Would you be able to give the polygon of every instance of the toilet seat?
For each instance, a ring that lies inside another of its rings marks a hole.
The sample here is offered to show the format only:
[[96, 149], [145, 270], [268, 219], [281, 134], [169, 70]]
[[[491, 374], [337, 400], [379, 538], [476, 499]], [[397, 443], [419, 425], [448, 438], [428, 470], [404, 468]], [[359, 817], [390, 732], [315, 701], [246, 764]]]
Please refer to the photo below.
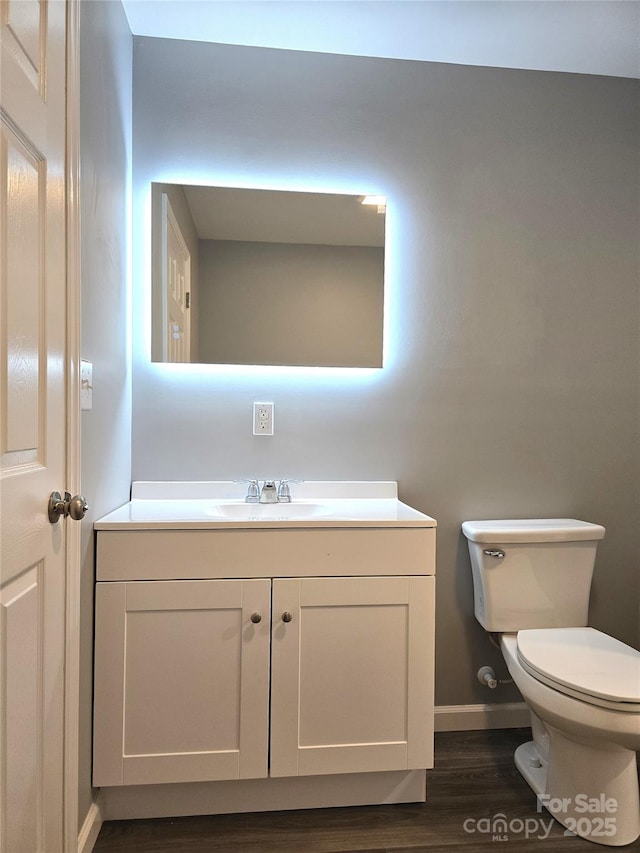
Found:
[[518, 659], [525, 670], [536, 679], [561, 692], [587, 703], [623, 712], [640, 713], [640, 652], [609, 636], [592, 628], [580, 628], [560, 628], [530, 629], [519, 631], [517, 635], [517, 647]]

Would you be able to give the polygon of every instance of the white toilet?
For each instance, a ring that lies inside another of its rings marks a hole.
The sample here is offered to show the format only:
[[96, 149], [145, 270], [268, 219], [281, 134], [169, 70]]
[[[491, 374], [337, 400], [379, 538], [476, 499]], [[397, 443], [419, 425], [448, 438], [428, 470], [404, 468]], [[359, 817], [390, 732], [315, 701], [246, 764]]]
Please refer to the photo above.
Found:
[[640, 805], [636, 753], [640, 748], [640, 652], [587, 626], [589, 596], [597, 546], [605, 531], [602, 526], [572, 519], [468, 521], [461, 526], [469, 546], [473, 576], [475, 616], [487, 631], [499, 633], [501, 648], [510, 673], [531, 711], [533, 740], [518, 747], [515, 754], [515, 764], [547, 810], [571, 832], [598, 843], [613, 846], [629, 844], [640, 836]]

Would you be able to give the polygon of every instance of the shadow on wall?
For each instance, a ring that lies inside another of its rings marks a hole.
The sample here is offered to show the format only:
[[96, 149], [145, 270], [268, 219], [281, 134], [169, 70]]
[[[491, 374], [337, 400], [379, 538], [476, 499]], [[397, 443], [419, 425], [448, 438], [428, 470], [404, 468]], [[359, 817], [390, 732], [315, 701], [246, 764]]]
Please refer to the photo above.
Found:
[[[473, 611], [474, 595], [472, 572], [467, 540], [460, 530], [458, 535], [455, 558], [455, 585], [458, 608], [468, 626], [465, 633], [466, 651], [464, 658], [469, 667], [465, 676], [472, 685], [478, 702], [484, 704], [519, 702], [523, 701], [519, 690], [512, 684], [499, 685], [494, 689], [481, 685], [477, 678], [477, 672], [483, 666], [487, 665], [494, 668], [498, 680], [510, 679], [501, 650], [493, 644], [491, 637], [476, 619]], [[457, 679], [461, 672], [457, 669]]]

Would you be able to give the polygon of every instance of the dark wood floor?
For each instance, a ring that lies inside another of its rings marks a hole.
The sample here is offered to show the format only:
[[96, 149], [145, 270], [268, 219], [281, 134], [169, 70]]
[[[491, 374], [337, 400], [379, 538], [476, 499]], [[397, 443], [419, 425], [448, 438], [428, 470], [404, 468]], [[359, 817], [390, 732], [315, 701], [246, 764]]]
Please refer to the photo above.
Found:
[[[535, 796], [513, 765], [513, 751], [518, 744], [528, 739], [529, 730], [500, 730], [502, 731], [440, 733], [436, 735], [436, 768], [428, 773], [427, 803], [198, 817], [110, 822], [103, 824], [94, 853], [409, 853], [449, 853], [462, 846], [466, 853], [504, 849], [505, 853], [596, 853], [600, 846], [576, 837], [564, 837], [562, 827], [555, 822], [545, 838], [551, 819], [546, 812], [537, 815]], [[501, 812], [511, 826], [506, 836], [498, 840], [489, 832], [466, 832], [465, 822], [491, 818]], [[528, 837], [520, 821], [536, 819]], [[619, 850], [640, 850], [640, 844], [636, 842]]]

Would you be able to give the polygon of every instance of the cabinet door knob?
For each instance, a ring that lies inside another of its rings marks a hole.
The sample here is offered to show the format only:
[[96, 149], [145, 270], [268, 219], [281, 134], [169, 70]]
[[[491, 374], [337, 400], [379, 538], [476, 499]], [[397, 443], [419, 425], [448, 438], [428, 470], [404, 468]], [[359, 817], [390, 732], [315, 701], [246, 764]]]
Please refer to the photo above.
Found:
[[261, 614], [257, 612], [253, 612], [255, 613], [252, 613], [250, 618], [252, 623], [257, 624], [261, 622], [262, 618]]
[[290, 612], [286, 611], [282, 614], [282, 621], [286, 623], [288, 623], [292, 621], [292, 616]]

